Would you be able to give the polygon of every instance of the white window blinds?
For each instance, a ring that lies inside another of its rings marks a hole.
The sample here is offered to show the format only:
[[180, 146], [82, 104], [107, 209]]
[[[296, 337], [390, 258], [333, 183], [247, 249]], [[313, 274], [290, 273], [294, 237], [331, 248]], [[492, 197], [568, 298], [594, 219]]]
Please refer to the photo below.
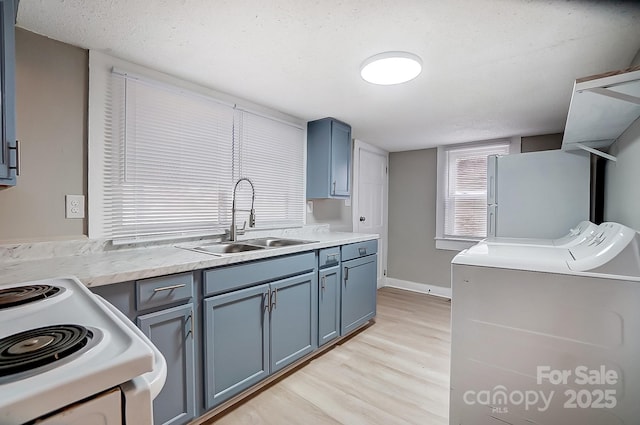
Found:
[[[236, 147], [234, 181], [243, 176], [249, 178], [253, 183], [255, 190], [256, 227], [302, 226], [304, 218], [304, 130], [299, 127], [242, 110], [237, 110], [235, 118], [234, 132]], [[247, 184], [237, 188], [237, 207], [244, 209], [250, 208], [251, 194]], [[238, 225], [242, 226], [243, 220], [238, 220]]]
[[107, 144], [108, 176], [105, 181], [109, 195], [105, 199], [105, 222], [109, 228], [106, 233], [117, 239], [126, 239], [165, 235], [185, 235], [215, 230], [230, 222], [230, 210], [233, 109], [203, 96], [127, 76], [113, 73], [114, 101], [120, 105], [114, 109], [112, 144]]
[[495, 154], [509, 155], [509, 142], [467, 147], [445, 148], [445, 169], [444, 173], [446, 178], [444, 196], [444, 237], [463, 238], [486, 238], [487, 204], [487, 156]]
[[[255, 186], [256, 228], [302, 226], [304, 219], [304, 160], [305, 136], [304, 129], [295, 125], [235, 108], [210, 97], [114, 69], [110, 77], [104, 113], [105, 127], [100, 168], [102, 172], [100, 200], [98, 204], [100, 220], [100, 236], [123, 242], [220, 233], [230, 227], [232, 194], [235, 181], [241, 177], [249, 178]], [[250, 209], [251, 193], [249, 184], [239, 184], [237, 208]], [[239, 212], [237, 223], [240, 227], [245, 218]]]

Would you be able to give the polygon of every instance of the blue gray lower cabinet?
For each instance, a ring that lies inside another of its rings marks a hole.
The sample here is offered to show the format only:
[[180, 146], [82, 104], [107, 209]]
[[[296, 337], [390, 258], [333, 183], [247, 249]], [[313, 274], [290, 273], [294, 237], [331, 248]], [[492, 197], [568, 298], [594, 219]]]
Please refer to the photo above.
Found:
[[205, 374], [206, 408], [210, 409], [258, 382], [269, 375], [269, 284], [260, 285], [204, 299], [205, 338], [204, 342], [205, 356]]
[[159, 425], [180, 425], [185, 424], [195, 417], [195, 368], [193, 324], [193, 304], [189, 304], [139, 316], [137, 322], [139, 327], [149, 338], [164, 356], [167, 363], [167, 377], [164, 387], [153, 403], [154, 424]]
[[340, 297], [341, 281], [340, 276], [341, 272], [341, 268], [339, 264], [325, 269], [321, 269], [318, 274], [319, 278], [318, 303], [318, 344], [321, 346], [330, 341], [336, 338], [340, 335]]
[[306, 274], [274, 282], [270, 284], [272, 294], [270, 320], [271, 341], [270, 360], [270, 372], [274, 373], [313, 351], [317, 348], [317, 321], [318, 307], [316, 271], [315, 270]]
[[94, 292], [104, 297], [136, 323], [166, 357], [168, 374], [164, 388], [154, 402], [154, 424], [159, 425], [184, 425], [289, 365], [315, 351], [318, 347], [349, 333], [376, 316], [376, 240], [358, 243], [214, 268], [205, 270], [92, 288]]
[[376, 254], [342, 262], [342, 271], [341, 334], [344, 335], [360, 326], [375, 316], [376, 312], [377, 268], [377, 255]]
[[[198, 367], [195, 359], [198, 355], [199, 339], [194, 336], [198, 328], [194, 320], [195, 305], [192, 291], [185, 295], [182, 288], [190, 287], [189, 291], [193, 290], [193, 273], [166, 276], [134, 282], [127, 282], [90, 288], [95, 293], [102, 296], [135, 323], [150, 339], [163, 355], [167, 363], [167, 377], [164, 387], [153, 403], [154, 425], [185, 425], [197, 415], [196, 380], [195, 372]], [[159, 290], [157, 297], [141, 298], [141, 295], [148, 294], [149, 287]], [[163, 290], [168, 286], [175, 284], [176, 280], [183, 282], [174, 290]], [[174, 299], [175, 292], [182, 295]], [[155, 303], [161, 297], [163, 302]]]
[[205, 336], [206, 404], [208, 409], [216, 406], [311, 352], [317, 348], [317, 288], [316, 271], [204, 299]]

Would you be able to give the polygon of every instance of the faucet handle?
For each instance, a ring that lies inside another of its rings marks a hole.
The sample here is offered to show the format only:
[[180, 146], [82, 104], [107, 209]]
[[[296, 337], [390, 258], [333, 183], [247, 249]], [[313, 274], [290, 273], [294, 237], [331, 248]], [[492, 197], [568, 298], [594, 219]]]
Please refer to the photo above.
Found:
[[243, 223], [242, 229], [241, 227], [236, 226], [236, 233], [242, 235], [245, 233], [246, 225], [247, 224], [246, 219]]

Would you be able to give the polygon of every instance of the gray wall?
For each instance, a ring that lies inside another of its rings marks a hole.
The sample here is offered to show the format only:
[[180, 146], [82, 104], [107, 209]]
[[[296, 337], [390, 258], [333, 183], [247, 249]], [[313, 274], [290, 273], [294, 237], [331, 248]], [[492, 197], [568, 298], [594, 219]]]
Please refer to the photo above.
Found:
[[450, 263], [457, 251], [439, 250], [435, 248], [436, 205], [437, 157], [436, 148], [421, 150], [389, 153], [389, 229], [388, 252], [388, 277], [414, 282], [446, 287], [450, 287]]
[[637, 119], [611, 147], [608, 151], [618, 158], [616, 162], [608, 161], [606, 165], [605, 176], [604, 221], [618, 222], [640, 231], [640, 119]]
[[[458, 251], [439, 250], [435, 247], [437, 169], [437, 148], [422, 150], [390, 153], [389, 180], [389, 224], [388, 277], [414, 282], [446, 287], [450, 287], [450, 262]], [[521, 147], [523, 152], [530, 152], [560, 148], [563, 134], [551, 134], [549, 135], [521, 137]]]
[[16, 51], [17, 137], [20, 141], [21, 159], [21, 174], [15, 187], [0, 190], [0, 241], [17, 241], [80, 238], [86, 235], [85, 219], [65, 219], [65, 194], [86, 194], [86, 173], [88, 66], [88, 52], [21, 29], [16, 29]]

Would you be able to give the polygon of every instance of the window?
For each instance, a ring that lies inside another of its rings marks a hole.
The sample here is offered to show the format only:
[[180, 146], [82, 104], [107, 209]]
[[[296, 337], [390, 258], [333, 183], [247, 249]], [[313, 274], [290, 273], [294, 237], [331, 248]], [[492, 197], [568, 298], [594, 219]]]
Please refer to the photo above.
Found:
[[[255, 188], [256, 227], [279, 227], [302, 226], [304, 218], [305, 193], [304, 166], [304, 130], [299, 127], [246, 111], [237, 110], [234, 128], [234, 137], [237, 153], [234, 180], [243, 177], [249, 177]], [[250, 191], [242, 191], [238, 187], [237, 207], [245, 209], [250, 208]], [[237, 222], [242, 226], [242, 221]]]
[[[89, 233], [92, 238], [108, 238], [120, 243], [224, 233], [231, 223], [232, 192], [237, 178], [246, 177], [253, 182], [256, 192], [256, 228], [302, 226], [304, 221], [304, 127], [241, 109], [207, 95], [146, 77], [115, 69], [106, 73], [102, 66], [104, 74], [90, 81], [89, 183], [91, 196], [89, 200]], [[241, 184], [238, 188], [237, 208], [249, 209], [251, 200], [251, 191]], [[94, 126], [96, 108], [101, 114], [99, 125]], [[243, 225], [242, 213], [238, 213], [238, 225]], [[91, 131], [92, 127], [100, 127], [101, 132]]]
[[233, 109], [208, 98], [114, 71], [112, 79], [114, 101], [112, 129], [114, 135], [105, 146], [108, 164], [104, 190], [111, 194], [105, 200], [104, 205], [108, 226], [105, 230], [113, 239], [133, 239], [141, 237], [211, 232], [229, 223], [231, 218], [227, 213], [230, 208]]
[[507, 140], [451, 146], [443, 146], [438, 148], [438, 192], [436, 234], [436, 247], [446, 249], [464, 249], [479, 240], [486, 237], [487, 213], [487, 156], [496, 154], [506, 155], [515, 150], [519, 151], [519, 143]]

